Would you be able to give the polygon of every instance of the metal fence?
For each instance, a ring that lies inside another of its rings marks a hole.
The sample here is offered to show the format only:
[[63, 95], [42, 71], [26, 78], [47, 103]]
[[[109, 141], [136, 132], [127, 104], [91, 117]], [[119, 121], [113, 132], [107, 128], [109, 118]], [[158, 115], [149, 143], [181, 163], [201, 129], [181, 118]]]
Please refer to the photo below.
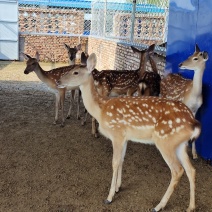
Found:
[[71, 36], [86, 36], [90, 35], [109, 39], [118, 40], [123, 42], [139, 44], [147, 44], [153, 41], [157, 43], [161, 43], [166, 41], [168, 14], [168, 0], [136, 0], [115, 0], [86, 0], [48, 0], [34, 1], [24, 0], [26, 1], [19, 0], [19, 30], [20, 34], [41, 34]]

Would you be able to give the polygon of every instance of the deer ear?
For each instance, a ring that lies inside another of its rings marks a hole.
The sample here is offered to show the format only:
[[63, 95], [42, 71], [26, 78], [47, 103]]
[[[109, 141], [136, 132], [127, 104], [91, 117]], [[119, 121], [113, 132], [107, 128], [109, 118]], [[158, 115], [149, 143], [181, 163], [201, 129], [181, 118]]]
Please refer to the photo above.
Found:
[[78, 44], [78, 45], [74, 47], [77, 51], [81, 50], [81, 44]]
[[88, 57], [87, 62], [87, 68], [89, 72], [92, 72], [95, 68], [97, 62], [97, 58], [95, 53], [93, 53]]
[[151, 54], [152, 53], [153, 53], [155, 48], [155, 44], [151, 44], [153, 45], [150, 45], [147, 51]]
[[200, 51], [200, 49], [196, 43], [195, 48], [195, 52], [199, 53]]
[[68, 50], [70, 47], [66, 44], [64, 42], [64, 47]]
[[203, 57], [204, 61], [207, 61], [209, 57], [208, 54], [208, 52], [204, 51], [203, 52]]
[[40, 55], [39, 54], [37, 50], [35, 56], [35, 57], [37, 60], [38, 62], [39, 60]]
[[142, 52], [136, 48], [132, 46], [131, 47], [132, 50], [135, 54], [137, 52], [138, 53]]
[[22, 52], [21, 53], [25, 60], [26, 59], [27, 60], [31, 58], [30, 56]]

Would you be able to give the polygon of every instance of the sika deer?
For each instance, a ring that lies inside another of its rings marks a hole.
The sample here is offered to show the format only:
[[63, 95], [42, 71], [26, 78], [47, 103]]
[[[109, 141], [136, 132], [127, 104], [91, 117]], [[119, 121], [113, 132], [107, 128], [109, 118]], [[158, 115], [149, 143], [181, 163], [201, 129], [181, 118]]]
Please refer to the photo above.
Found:
[[62, 121], [61, 125], [63, 128], [65, 120], [64, 119], [64, 104], [65, 94], [67, 89], [73, 89], [73, 87], [63, 88], [58, 88], [56, 85], [56, 81], [60, 79], [61, 76], [68, 72], [76, 66], [74, 65], [70, 66], [66, 66], [50, 70], [51, 71], [44, 71], [39, 64], [39, 56], [37, 52], [36, 54], [36, 58], [33, 58], [26, 54], [22, 53], [24, 57], [27, 61], [27, 66], [25, 70], [24, 69], [24, 74], [28, 74], [33, 71], [35, 72], [39, 79], [43, 82], [49, 87], [53, 90], [56, 96], [55, 113], [55, 117], [54, 124], [56, 124], [58, 120], [58, 116], [59, 106], [61, 106], [62, 116]]
[[73, 47], [75, 48], [72, 48], [68, 45], [64, 43], [64, 45], [67, 51], [69, 60], [69, 64], [71, 65], [75, 65], [76, 55], [77, 54], [80, 49], [81, 51], [81, 44], [80, 44], [76, 46]]
[[[142, 64], [141, 63], [140, 66], [140, 78], [138, 82], [138, 95], [141, 96], [159, 96], [160, 92], [160, 86], [161, 78], [159, 74], [155, 63], [152, 57], [153, 52], [155, 47], [155, 44], [154, 44], [149, 47], [149, 50], [150, 48], [148, 58], [149, 60], [153, 71], [149, 72], [150, 71], [146, 71], [146, 63], [142, 68]], [[134, 53], [135, 52], [136, 52], [142, 55], [142, 51], [137, 49], [138, 48], [131, 47]], [[142, 63], [142, 59], [141, 62]]]
[[[103, 70], [99, 72], [96, 68], [92, 72], [92, 73], [94, 80], [95, 85], [99, 93], [103, 96], [111, 96], [124, 95], [131, 96], [138, 90], [139, 80], [146, 67], [146, 62], [149, 58], [149, 54], [150, 54], [154, 51], [154, 47], [155, 45], [153, 44], [147, 49], [140, 51], [139, 50], [140, 58], [140, 65], [138, 69], [136, 70]], [[95, 119], [92, 119], [92, 133], [96, 136], [94, 137], [98, 137], [97, 126]], [[131, 47], [133, 51], [134, 47]]]
[[112, 98], [100, 96], [95, 87], [93, 78], [91, 73], [96, 64], [96, 54], [91, 54], [87, 62], [87, 67], [81, 68], [75, 68], [61, 78], [58, 82], [58, 87], [63, 88], [66, 86], [79, 86], [82, 93], [83, 101], [87, 110], [99, 123], [99, 130], [104, 136], [112, 141], [113, 149], [113, 159], [112, 163], [113, 169], [113, 174], [110, 191], [105, 203], [111, 203], [115, 193], [118, 192], [121, 185], [122, 168], [127, 146], [127, 141], [130, 140], [143, 143], [154, 144], [158, 148], [171, 171], [172, 178], [167, 190], [161, 201], [154, 209], [155, 212], [159, 211], [165, 207], [179, 180], [183, 173], [183, 167], [188, 177], [190, 185], [190, 203], [187, 212], [192, 212], [195, 208], [195, 170], [189, 160], [186, 150], [186, 145], [189, 139], [194, 140], [200, 135], [200, 123], [194, 117], [191, 111], [182, 102], [174, 101], [156, 97], [120, 97]]
[[[161, 96], [166, 98], [169, 99], [181, 101], [190, 108], [194, 116], [202, 104], [202, 79], [206, 63], [208, 59], [208, 53], [205, 51], [201, 52], [197, 44], [196, 43], [195, 50], [195, 51], [188, 59], [183, 62], [179, 64], [179, 68], [182, 69], [194, 70], [194, 75], [193, 80], [183, 78], [183, 77], [177, 74], [170, 74], [165, 78], [161, 81]], [[195, 144], [193, 141], [192, 146], [192, 151], [193, 159], [197, 159], [198, 158], [195, 146]]]
[[[149, 58], [149, 54], [151, 54], [154, 50], [154, 45], [151, 45], [149, 48], [141, 51], [138, 50], [140, 55], [140, 65], [138, 69], [136, 70], [103, 70], [99, 72], [98, 70], [94, 69], [92, 72], [95, 81], [95, 85], [96, 85], [100, 94], [104, 96], [108, 96], [112, 93], [116, 95], [122, 95], [122, 94], [126, 95], [131, 96], [136, 92], [138, 88], [138, 84], [139, 80], [144, 72], [146, 66], [146, 62]], [[134, 52], [135, 47], [131, 47]]]
[[[80, 101], [81, 93], [79, 89], [77, 88], [72, 88], [71, 91], [70, 101], [70, 105], [69, 110], [67, 115], [67, 119], [70, 119], [72, 107], [74, 103], [74, 99], [76, 95], [77, 91], [78, 91], [77, 102], [77, 118], [79, 121], [80, 117]], [[76, 56], [79, 50], [80, 52], [81, 48], [81, 44], [77, 45], [72, 48], [68, 45], [64, 43], [64, 45], [67, 51], [69, 60], [69, 65], [75, 65], [76, 61]], [[84, 124], [83, 122], [85, 121], [82, 121], [82, 125]]]

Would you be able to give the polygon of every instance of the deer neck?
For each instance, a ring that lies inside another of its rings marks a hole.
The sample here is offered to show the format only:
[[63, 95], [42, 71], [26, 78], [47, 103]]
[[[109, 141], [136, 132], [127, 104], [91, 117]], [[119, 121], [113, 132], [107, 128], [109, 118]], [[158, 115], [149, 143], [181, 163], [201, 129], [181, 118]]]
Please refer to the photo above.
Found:
[[95, 87], [93, 78], [91, 74], [89, 76], [89, 80], [87, 80], [84, 84], [80, 85], [80, 89], [82, 93], [82, 97], [85, 107], [90, 114], [92, 116], [98, 121], [100, 120], [101, 114], [101, 107], [104, 102], [106, 98], [104, 98], [98, 94], [98, 93]]
[[140, 64], [139, 71], [140, 73], [140, 77], [142, 77], [146, 70], [146, 57], [143, 55], [141, 55]]
[[45, 73], [45, 72], [41, 67], [38, 62], [37, 66], [34, 71], [39, 79], [44, 82], [45, 82], [49, 79], [48, 78]]
[[197, 96], [201, 95], [202, 91], [202, 80], [205, 67], [205, 65], [200, 68], [196, 69], [194, 75], [193, 79], [193, 83], [191, 92], [193, 96]]

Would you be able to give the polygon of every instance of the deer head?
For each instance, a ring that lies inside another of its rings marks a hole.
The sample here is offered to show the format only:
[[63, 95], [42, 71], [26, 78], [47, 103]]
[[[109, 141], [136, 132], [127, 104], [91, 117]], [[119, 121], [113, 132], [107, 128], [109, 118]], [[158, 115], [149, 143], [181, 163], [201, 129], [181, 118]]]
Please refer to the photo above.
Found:
[[64, 42], [64, 45], [68, 53], [68, 55], [70, 63], [73, 63], [75, 61], [77, 52], [80, 50], [81, 50], [81, 44], [78, 45], [73, 47], [74, 48], [72, 48], [66, 44]]
[[35, 58], [33, 58], [26, 54], [22, 52], [21, 55], [22, 53], [23, 57], [27, 60], [27, 66], [25, 70], [24, 69], [24, 74], [29, 74], [29, 73], [34, 71], [38, 65], [39, 58], [39, 54], [40, 53], [36, 52]]
[[195, 51], [188, 59], [183, 62], [179, 64], [179, 68], [182, 69], [194, 70], [195, 71], [201, 69], [205, 66], [205, 62], [207, 61], [209, 57], [208, 58], [208, 53], [205, 51], [201, 52], [200, 49], [196, 43], [195, 47]]
[[69, 86], [70, 84], [73, 86], [79, 86], [83, 84], [87, 79], [88, 75], [90, 75], [92, 71], [93, 71], [95, 67], [97, 62], [97, 58], [95, 54], [93, 53], [88, 57], [87, 61], [87, 65], [85, 68], [84, 66], [78, 67], [73, 68], [70, 72], [66, 74], [62, 77], [60, 79], [57, 83], [57, 84], [59, 88], [63, 88]]

